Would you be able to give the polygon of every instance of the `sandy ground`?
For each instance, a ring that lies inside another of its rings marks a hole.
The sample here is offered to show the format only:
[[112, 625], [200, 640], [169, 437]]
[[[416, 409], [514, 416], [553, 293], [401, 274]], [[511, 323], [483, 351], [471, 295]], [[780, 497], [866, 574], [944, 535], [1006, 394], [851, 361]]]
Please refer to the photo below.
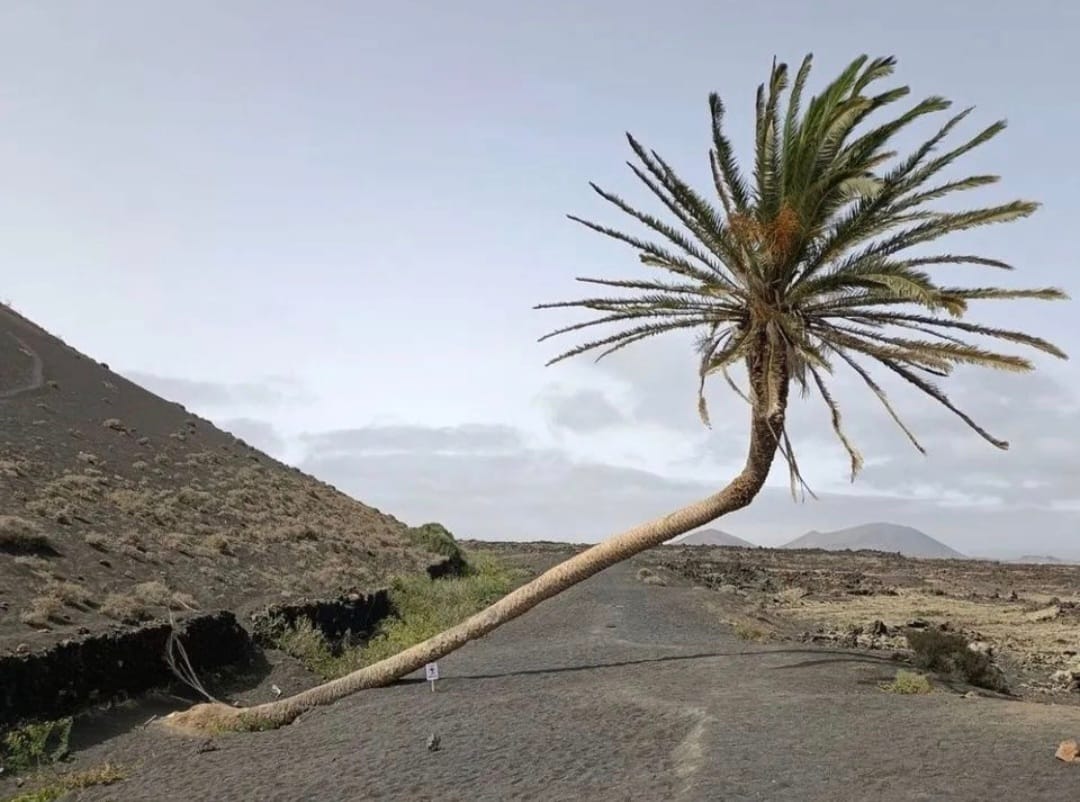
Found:
[[[968, 689], [939, 687], [927, 696], [898, 696], [879, 689], [898, 667], [887, 655], [798, 644], [757, 645], [736, 638], [703, 600], [714, 593], [688, 586], [649, 586], [636, 579], [634, 564], [615, 567], [441, 661], [443, 678], [434, 694], [421, 679], [363, 693], [310, 713], [278, 732], [224, 736], [208, 745], [149, 726], [113, 735], [77, 753], [73, 769], [115, 760], [131, 768], [129, 778], [117, 785], [84, 791], [76, 799], [152, 802], [419, 800], [980, 800], [991, 798], [1058, 802], [1080, 796], [1080, 767], [1052, 759], [1059, 740], [1080, 736], [1080, 710], [1071, 707], [962, 695]], [[441, 750], [430, 752], [425, 743], [433, 731], [441, 737]]]
[[[914, 621], [962, 632], [971, 640], [987, 643], [1008, 675], [1012, 692], [1029, 697], [1056, 695], [1059, 701], [1080, 702], [1080, 692], [1068, 691], [1055, 675], [1063, 671], [1080, 675], [1080, 565], [1011, 564], [984, 560], [924, 560], [877, 552], [826, 552], [818, 550], [743, 549], [698, 547], [666, 547], [648, 552], [640, 561], [721, 593], [730, 614], [742, 608], [743, 618], [772, 637], [884, 649], [907, 648], [903, 630]], [[888, 633], [868, 644], [864, 633], [875, 621], [886, 626]]]

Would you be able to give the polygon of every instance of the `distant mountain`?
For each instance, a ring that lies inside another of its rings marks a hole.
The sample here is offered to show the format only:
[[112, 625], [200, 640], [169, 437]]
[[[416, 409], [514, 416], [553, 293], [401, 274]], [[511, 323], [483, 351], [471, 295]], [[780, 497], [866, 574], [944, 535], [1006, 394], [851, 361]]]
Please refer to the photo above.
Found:
[[914, 528], [891, 523], [877, 522], [829, 532], [812, 531], [782, 546], [795, 549], [856, 550], [864, 549], [898, 553], [908, 557], [937, 558], [962, 558], [966, 556]]
[[758, 548], [755, 544], [717, 529], [702, 529], [690, 533], [673, 542], [682, 545], [696, 545], [729, 546], [747, 548]]
[[1059, 558], [1049, 555], [1024, 555], [1010, 561], [1014, 563], [1037, 564], [1070, 564], [1071, 561]]

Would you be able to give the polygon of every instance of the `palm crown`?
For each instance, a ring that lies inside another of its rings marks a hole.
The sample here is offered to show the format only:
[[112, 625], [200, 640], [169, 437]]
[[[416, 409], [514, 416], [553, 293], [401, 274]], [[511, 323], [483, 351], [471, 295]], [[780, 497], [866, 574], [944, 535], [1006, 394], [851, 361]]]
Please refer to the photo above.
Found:
[[[675, 330], [698, 329], [700, 361], [699, 411], [709, 424], [702, 389], [707, 376], [719, 373], [743, 396], [727, 369], [750, 358], [781, 359], [805, 395], [815, 389], [829, 409], [834, 430], [849, 454], [853, 480], [863, 460], [841, 427], [840, 412], [826, 382], [838, 361], [847, 365], [867, 385], [918, 450], [923, 447], [895, 411], [867, 366], [876, 362], [942, 404], [992, 444], [1004, 450], [1009, 444], [990, 435], [953, 403], [934, 381], [962, 363], [1023, 372], [1033, 367], [1027, 359], [978, 345], [976, 337], [1025, 345], [1066, 359], [1055, 345], [1024, 332], [990, 327], [965, 320], [969, 301], [993, 299], [1064, 299], [1062, 290], [951, 286], [939, 283], [927, 270], [938, 265], [966, 264], [1011, 270], [1003, 261], [969, 254], [911, 252], [952, 232], [1025, 218], [1038, 204], [1022, 200], [966, 211], [932, 211], [927, 205], [949, 195], [997, 182], [996, 175], [975, 175], [957, 180], [934, 179], [955, 160], [1003, 131], [1006, 123], [997, 121], [960, 145], [939, 152], [939, 146], [972, 109], [950, 116], [931, 138], [904, 159], [888, 148], [895, 135], [921, 117], [949, 109], [948, 99], [930, 96], [888, 122], [861, 128], [872, 114], [910, 94], [906, 86], [871, 94], [871, 85], [894, 72], [895, 58], [857, 58], [801, 111], [800, 104], [812, 61], [808, 54], [798, 70], [784, 109], [780, 106], [789, 84], [788, 67], [774, 62], [768, 85], [758, 86], [753, 181], [743, 176], [723, 129], [724, 105], [715, 93], [709, 99], [712, 126], [711, 171], [719, 207], [680, 178], [660, 156], [626, 135], [640, 163], [629, 166], [678, 222], [669, 222], [637, 210], [619, 197], [593, 184], [596, 193], [667, 241], [663, 245], [573, 216], [572, 220], [636, 248], [642, 263], [673, 275], [666, 279], [618, 280], [583, 278], [577, 280], [632, 293], [545, 304], [536, 308], [580, 307], [602, 314], [549, 333], [543, 339], [599, 325], [624, 324], [618, 332], [579, 345], [555, 357], [549, 364], [586, 352], [599, 352], [598, 359], [637, 341]], [[770, 385], [755, 399], [769, 409], [781, 402], [780, 388]], [[785, 432], [779, 444], [796, 480], [799, 473]]]

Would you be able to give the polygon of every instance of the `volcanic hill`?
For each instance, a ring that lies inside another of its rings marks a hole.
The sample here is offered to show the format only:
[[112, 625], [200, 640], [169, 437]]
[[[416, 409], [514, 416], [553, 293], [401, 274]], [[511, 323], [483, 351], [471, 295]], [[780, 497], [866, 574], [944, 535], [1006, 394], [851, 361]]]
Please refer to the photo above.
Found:
[[182, 618], [198, 610], [226, 609], [241, 614], [269, 604], [382, 588], [394, 573], [422, 571], [439, 558], [413, 544], [403, 523], [269, 457], [186, 410], [147, 391], [72, 348], [6, 306], [0, 305], [0, 653], [34, 651], [66, 638], [103, 632], [173, 615]]
[[829, 532], [812, 531], [786, 544], [782, 548], [794, 549], [855, 550], [872, 550], [899, 553], [906, 557], [927, 558], [965, 558], [960, 552], [914, 528], [891, 523], [876, 522]]

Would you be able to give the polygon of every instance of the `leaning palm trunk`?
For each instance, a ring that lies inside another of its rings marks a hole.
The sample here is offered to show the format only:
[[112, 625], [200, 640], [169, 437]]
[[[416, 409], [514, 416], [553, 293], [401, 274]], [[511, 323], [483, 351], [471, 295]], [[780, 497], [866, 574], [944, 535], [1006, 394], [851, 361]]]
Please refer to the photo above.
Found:
[[361, 690], [385, 686], [479, 638], [604, 569], [750, 504], [765, 483], [779, 444], [779, 434], [783, 431], [787, 389], [787, 379], [780, 380], [781, 395], [766, 406], [763, 371], [751, 369], [754, 397], [749, 448], [744, 468], [724, 489], [693, 504], [618, 534], [563, 562], [458, 625], [386, 659], [296, 695], [250, 708], [236, 708], [218, 703], [203, 704], [165, 717], [167, 726], [189, 733], [270, 729], [290, 723], [307, 710], [333, 702]]

